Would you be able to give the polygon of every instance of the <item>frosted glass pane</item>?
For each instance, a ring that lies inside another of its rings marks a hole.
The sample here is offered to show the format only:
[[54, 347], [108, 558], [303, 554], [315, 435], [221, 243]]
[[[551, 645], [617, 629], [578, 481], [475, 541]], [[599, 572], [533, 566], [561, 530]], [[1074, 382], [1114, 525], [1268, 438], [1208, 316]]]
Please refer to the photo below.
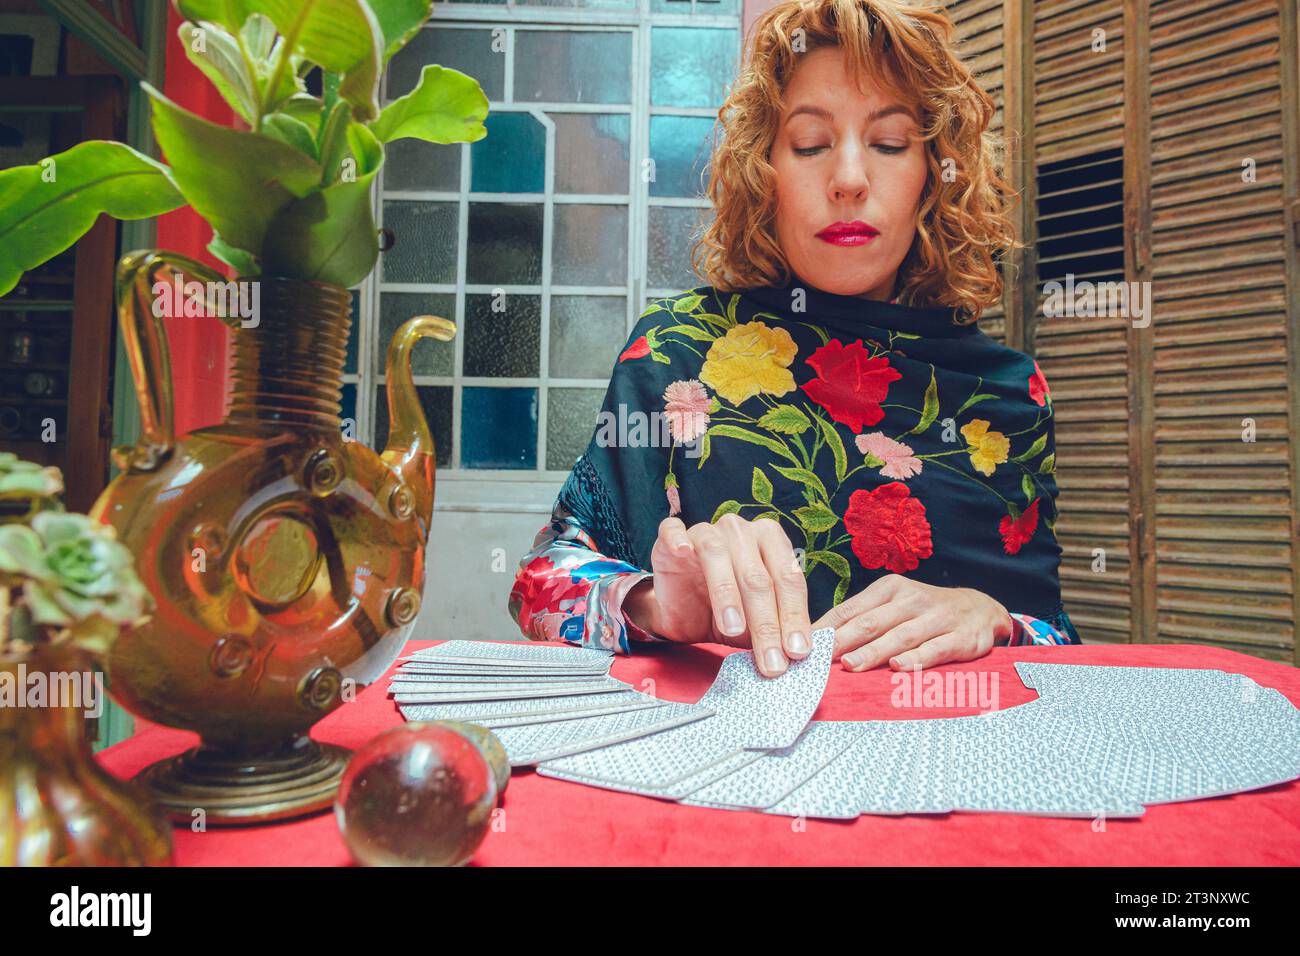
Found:
[[710, 117], [651, 116], [650, 121], [650, 154], [654, 162], [655, 180], [649, 184], [650, 196], [685, 197], [705, 197], [712, 138], [715, 122]]
[[[380, 299], [379, 335], [374, 352], [374, 374], [379, 375], [385, 374], [386, 353], [393, 334], [407, 320], [417, 315], [436, 315], [455, 321], [455, 295], [451, 293], [412, 293], [382, 292]], [[421, 338], [410, 352], [412, 372], [417, 375], [450, 376], [454, 374], [455, 341], [447, 342], [430, 338]]]
[[536, 388], [465, 386], [462, 391], [461, 446], [461, 465], [468, 468], [535, 469], [537, 460], [538, 393]]
[[[540, 296], [513, 294], [498, 296], [479, 294], [466, 296], [466, 320], [464, 330], [463, 372], [464, 376], [533, 377], [538, 375], [540, 356]], [[501, 311], [492, 311], [493, 303], [498, 303]]]
[[657, 106], [716, 107], [721, 105], [728, 85], [734, 80], [739, 50], [739, 34], [737, 30], [709, 29], [694, 27], [654, 27], [652, 31], [651, 76], [651, 104]]
[[471, 190], [475, 192], [544, 192], [546, 130], [537, 118], [527, 113], [503, 112], [489, 115], [484, 123], [488, 135], [471, 145]]
[[472, 284], [539, 284], [541, 280], [541, 261], [543, 226], [543, 206], [539, 204], [499, 203], [472, 203], [468, 211], [467, 281]]
[[631, 103], [631, 85], [632, 33], [620, 31], [521, 31], [516, 34], [514, 71], [514, 99], [521, 102]]
[[627, 195], [629, 182], [629, 143], [630, 117], [626, 114], [618, 115], [549, 113], [556, 129], [555, 189], [556, 193], [590, 193]]
[[549, 372], [552, 377], [608, 379], [614, 366], [620, 347], [626, 340], [626, 300], [622, 297], [598, 296], [552, 296], [550, 309]]
[[552, 282], [563, 285], [625, 285], [627, 278], [628, 211], [625, 205], [604, 205], [555, 204], [554, 209], [553, 266]]
[[691, 246], [702, 230], [704, 215], [709, 211], [702, 208], [650, 206], [649, 211], [648, 247], [648, 282], [651, 287], [681, 290], [695, 287], [701, 283], [692, 270], [690, 258]]
[[411, 139], [400, 139], [385, 145], [386, 158], [383, 169], [384, 189], [388, 191], [441, 190], [459, 192], [461, 144], [437, 144]]
[[548, 407], [546, 469], [569, 471], [577, 458], [585, 451], [595, 431], [598, 415], [603, 406], [604, 390], [595, 388], [561, 388], [549, 388]]
[[[435, 461], [438, 467], [448, 467], [451, 462], [452, 440], [452, 386], [416, 386], [416, 392], [430, 429], [435, 445]], [[387, 443], [389, 424], [386, 387], [382, 385], [376, 387], [374, 405], [374, 422], [372, 447], [382, 450]]]
[[401, 50], [390, 61], [387, 70], [386, 97], [391, 100], [409, 93], [417, 86], [422, 68], [430, 63], [453, 68], [474, 78], [491, 102], [504, 100], [504, 54], [492, 50], [492, 32], [485, 29], [459, 29], [440, 24], [434, 27], [425, 27]]
[[385, 201], [383, 208], [383, 225], [394, 233], [394, 245], [381, 255], [383, 282], [434, 283], [454, 282], [456, 278], [457, 204], [411, 201]]

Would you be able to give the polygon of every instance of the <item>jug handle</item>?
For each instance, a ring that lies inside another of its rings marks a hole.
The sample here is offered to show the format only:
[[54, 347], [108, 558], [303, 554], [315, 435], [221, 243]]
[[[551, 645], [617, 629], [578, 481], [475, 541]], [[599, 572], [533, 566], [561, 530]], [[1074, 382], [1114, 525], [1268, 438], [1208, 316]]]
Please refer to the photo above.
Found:
[[[140, 410], [141, 434], [135, 445], [113, 448], [113, 462], [121, 471], [152, 471], [170, 456], [175, 446], [173, 387], [166, 334], [162, 319], [153, 310], [154, 286], [164, 273], [169, 283], [178, 274], [203, 281], [225, 283], [228, 279], [201, 262], [179, 254], [160, 250], [138, 250], [128, 254], [119, 261], [116, 278], [118, 317]], [[222, 320], [236, 329], [239, 325], [237, 317], [226, 318]], [[208, 308], [208, 314], [223, 315], [224, 309]]]
[[407, 320], [395, 333], [389, 343], [386, 358], [387, 403], [390, 427], [387, 445], [381, 456], [385, 463], [397, 470], [414, 495], [416, 512], [427, 526], [432, 514], [435, 450], [433, 440], [414, 386], [410, 360], [411, 349], [421, 338], [430, 337], [449, 342], [456, 334], [456, 324], [441, 316], [421, 315]]

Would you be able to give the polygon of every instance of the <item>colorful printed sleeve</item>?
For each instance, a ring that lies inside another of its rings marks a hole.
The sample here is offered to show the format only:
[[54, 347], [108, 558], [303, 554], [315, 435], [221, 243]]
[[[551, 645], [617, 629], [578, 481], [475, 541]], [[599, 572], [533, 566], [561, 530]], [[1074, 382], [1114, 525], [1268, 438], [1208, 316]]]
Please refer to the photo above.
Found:
[[530, 550], [522, 560], [509, 599], [509, 611], [527, 638], [539, 641], [565, 641], [586, 647], [629, 653], [631, 641], [666, 642], [665, 638], [649, 633], [623, 616], [623, 601], [635, 585], [653, 574], [629, 563], [605, 555], [590, 533], [560, 500], [556, 501], [549, 524], [539, 531]]
[[1078, 642], [1048, 621], [1033, 617], [1029, 615], [1009, 612], [1012, 622], [1012, 632], [1005, 646], [1034, 645], [1066, 645]]

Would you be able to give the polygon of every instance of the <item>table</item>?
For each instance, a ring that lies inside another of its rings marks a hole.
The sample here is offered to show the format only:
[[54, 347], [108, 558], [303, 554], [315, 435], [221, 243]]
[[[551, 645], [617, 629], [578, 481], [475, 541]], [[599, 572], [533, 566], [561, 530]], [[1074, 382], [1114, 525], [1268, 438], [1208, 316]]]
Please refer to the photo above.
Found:
[[[881, 865], [1229, 866], [1300, 865], [1300, 780], [1228, 797], [1148, 807], [1144, 818], [1107, 820], [1102, 831], [1091, 820], [958, 812], [940, 815], [862, 816], [854, 821], [802, 821], [760, 813], [697, 808], [550, 779], [523, 768], [515, 770], [503, 801], [505, 829], [488, 834], [473, 861], [477, 866], [646, 865]], [[1086, 645], [998, 648], [977, 661], [944, 665], [934, 671], [989, 672], [988, 687], [997, 689], [997, 707], [1013, 707], [1037, 696], [1020, 682], [1012, 664], [1020, 660], [1105, 665], [1215, 668], [1243, 674], [1300, 702], [1300, 670], [1227, 650], [1196, 645]], [[351, 863], [331, 812], [259, 827], [211, 827], [206, 833], [175, 830], [175, 862], [184, 866], [337, 866]], [[631, 656], [616, 655], [611, 675], [664, 699], [693, 703], [711, 685], [722, 657], [734, 650], [720, 645], [638, 645]], [[814, 720], [939, 718], [977, 713], [978, 708], [892, 707], [893, 671], [846, 672], [836, 663]], [[321, 721], [312, 732], [318, 740], [355, 748], [403, 719], [387, 694], [386, 676]], [[137, 735], [100, 752], [98, 758], [109, 771], [123, 777], [196, 744], [196, 735], [137, 721]], [[406, 652], [440, 643], [414, 640]]]

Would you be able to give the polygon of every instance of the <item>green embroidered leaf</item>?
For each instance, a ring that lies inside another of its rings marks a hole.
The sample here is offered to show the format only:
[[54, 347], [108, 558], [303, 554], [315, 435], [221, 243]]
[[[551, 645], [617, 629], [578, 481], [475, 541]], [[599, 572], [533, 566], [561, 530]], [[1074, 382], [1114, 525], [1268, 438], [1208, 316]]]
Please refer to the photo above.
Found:
[[720, 504], [712, 517], [711, 522], [716, 523], [722, 516], [739, 512], [741, 508], [740, 502], [733, 500], [727, 500]]
[[1017, 462], [1027, 461], [1042, 452], [1047, 442], [1047, 434], [1045, 433], [1038, 437], [1028, 450], [1012, 459]]
[[682, 297], [672, 302], [672, 310], [675, 312], [684, 312], [689, 313], [693, 312], [698, 308], [704, 299], [703, 295], [696, 294]]
[[1053, 453], [1044, 457], [1040, 465], [1038, 470], [1040, 474], [1055, 474], [1055, 455]]
[[767, 511], [755, 516], [754, 520], [756, 521], [763, 518], [769, 518], [778, 522], [780, 522], [781, 516], [779, 512], [773, 511]]
[[1022, 476], [1022, 484], [1021, 489], [1025, 497], [1028, 504], [1032, 504], [1035, 497], [1033, 483], [1029, 475], [1026, 474]]
[[798, 461], [790, 451], [784, 445], [772, 438], [754, 433], [734, 425], [724, 424], [712, 426], [707, 432], [718, 436], [734, 438], [765, 447], [771, 450], [797, 465]]
[[885, 461], [868, 452], [864, 456], [864, 461], [867, 466], [871, 468], [879, 468], [885, 466]]
[[1021, 509], [1013, 502], [1008, 502], [1008, 512], [1013, 521], [1015, 521], [1019, 519], [1021, 515]]
[[800, 482], [817, 492], [823, 500], [828, 500], [829, 496], [823, 483], [816, 474], [806, 469], [802, 468], [773, 465], [774, 469], [784, 476], [792, 480]]
[[663, 364], [671, 364], [671, 359], [654, 350], [651, 354], [652, 359]]
[[814, 491], [806, 486], [801, 489], [802, 497], [811, 505], [815, 505], [819, 503], [818, 497]]
[[976, 404], [985, 400], [997, 398], [996, 395], [989, 393], [981, 393], [973, 395], [964, 402], [958, 409], [954, 416], [959, 415], [966, 410]]
[[939, 402], [937, 394], [937, 384], [933, 367], [932, 368], [931, 379], [925, 394], [921, 417], [918, 423], [908, 434], [920, 434], [927, 430], [937, 417], [939, 409]]
[[669, 471], [665, 477], [664, 486], [665, 490], [678, 486], [677, 480], [673, 472]]
[[918, 334], [908, 333], [900, 331], [891, 332], [891, 338], [918, 339], [922, 337]]
[[681, 324], [664, 328], [661, 333], [666, 334], [676, 332], [696, 340], [702, 341], [711, 342], [716, 340], [716, 336], [710, 334], [706, 331], [693, 326]]
[[715, 396], [710, 399], [709, 413], [716, 413], [721, 410], [721, 403]]
[[790, 435], [800, 434], [807, 430], [811, 427], [811, 423], [805, 413], [795, 406], [783, 404], [770, 409], [759, 419], [758, 424], [762, 427], [775, 432]]
[[828, 333], [821, 327], [808, 323], [802, 323], [798, 323], [812, 330], [817, 335], [820, 340], [822, 345], [824, 346], [828, 343], [829, 339]]
[[815, 419], [834, 457], [835, 469], [837, 481], [843, 481], [847, 470], [847, 458], [844, 446], [833, 424], [818, 416]]
[[838, 523], [839, 518], [830, 508], [822, 504], [815, 504], [795, 509], [793, 513], [801, 527], [810, 532], [821, 532], [830, 530]]
[[766, 504], [772, 504], [773, 485], [760, 468], [754, 466], [751, 487], [752, 495], [756, 501]]
[[847, 594], [847, 590], [851, 579], [847, 577], [842, 578], [837, 586], [833, 596], [832, 606], [837, 606], [843, 602]]
[[733, 294], [730, 299], [726, 307], [726, 314], [730, 324], [735, 326], [736, 322], [736, 308], [740, 298], [739, 294]]
[[807, 562], [824, 564], [841, 579], [848, 579], [851, 575], [849, 562], [840, 554], [824, 550], [808, 551], [805, 555]]
[[722, 330], [729, 328], [727, 321], [723, 316], [714, 313], [696, 312], [693, 317], [701, 320]]
[[702, 436], [701, 445], [701, 451], [697, 465], [697, 469], [702, 468], [704, 462], [708, 459], [711, 449], [711, 440], [710, 436], [707, 432]]

